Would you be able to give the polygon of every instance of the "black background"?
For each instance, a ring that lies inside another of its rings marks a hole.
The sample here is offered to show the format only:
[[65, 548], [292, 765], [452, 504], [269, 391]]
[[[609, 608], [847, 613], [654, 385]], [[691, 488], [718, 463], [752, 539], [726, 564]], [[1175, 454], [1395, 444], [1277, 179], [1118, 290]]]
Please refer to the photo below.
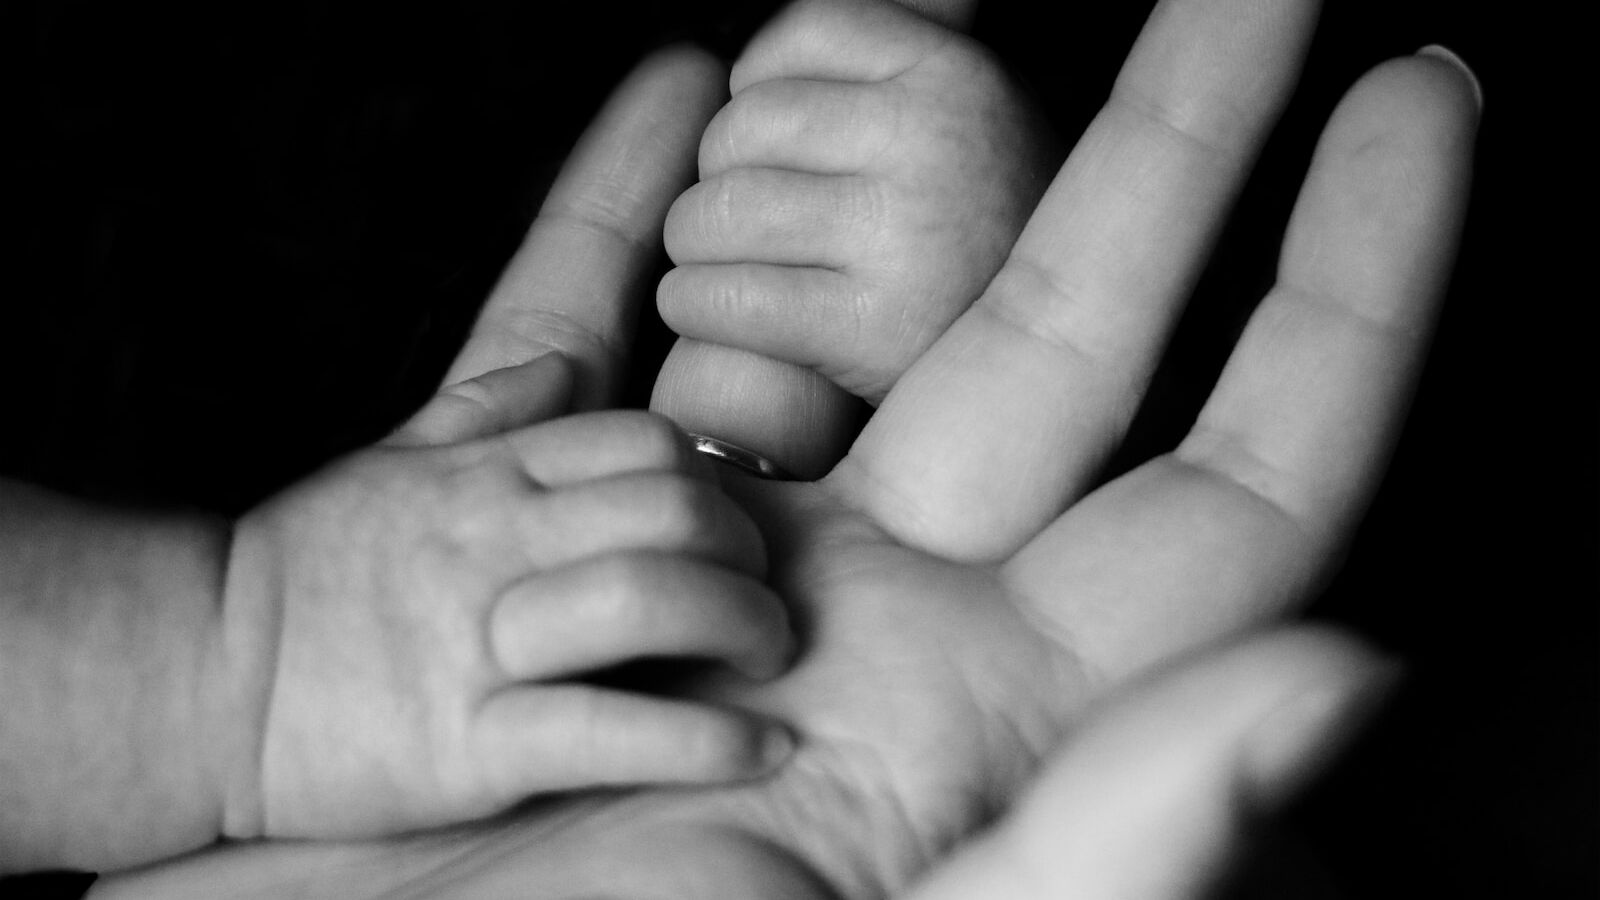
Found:
[[[652, 3], [597, 0], [586, 4], [464, 3], [430, 13], [305, 3], [166, 14], [114, 3], [8, 4], [4, 40], [22, 69], [6, 113], [17, 149], [7, 207], [15, 229], [0, 322], [0, 473], [120, 502], [238, 511], [326, 458], [383, 434], [434, 386], [569, 146], [606, 92], [645, 49], [689, 37], [729, 54], [772, 4], [709, 0]], [[1358, 749], [1290, 815], [1284, 836], [1267, 843], [1262, 868], [1299, 874], [1295, 896], [1387, 897], [1600, 896], [1595, 825], [1600, 806], [1600, 675], [1596, 669], [1597, 444], [1590, 312], [1594, 291], [1568, 287], [1547, 209], [1578, 206], [1558, 149], [1568, 138], [1534, 100], [1552, 90], [1547, 63], [1518, 28], [1470, 4], [1411, 1], [1330, 3], [1295, 106], [1278, 131], [1200, 290], [1130, 446], [1129, 461], [1169, 445], [1204, 392], [1248, 306], [1269, 283], [1276, 242], [1317, 131], [1342, 90], [1370, 65], [1434, 41], [1451, 46], [1476, 67], [1487, 96], [1474, 200], [1451, 298], [1396, 462], [1346, 565], [1313, 614], [1349, 626], [1407, 662], [1408, 684]], [[975, 30], [1011, 64], [1069, 138], [1093, 115], [1148, 5], [1048, 19], [1040, 4], [993, 0]], [[668, 337], [647, 320], [639, 386]]]

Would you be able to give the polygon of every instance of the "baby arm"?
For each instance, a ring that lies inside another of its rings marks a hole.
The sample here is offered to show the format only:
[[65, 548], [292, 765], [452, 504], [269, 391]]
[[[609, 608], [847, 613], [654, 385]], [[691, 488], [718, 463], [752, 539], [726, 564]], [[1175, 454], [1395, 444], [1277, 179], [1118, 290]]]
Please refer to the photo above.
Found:
[[54, 867], [112, 868], [207, 844], [219, 834], [221, 801], [213, 761], [227, 754], [228, 737], [209, 729], [210, 713], [227, 707], [226, 685], [208, 677], [229, 531], [222, 519], [127, 512], [72, 499], [36, 487], [0, 480], [0, 874]]
[[859, 404], [851, 395], [875, 405], [908, 367], [972, 301], [1001, 265], [1059, 161], [1060, 150], [1041, 119], [982, 46], [913, 12], [880, 0], [803, 0], [783, 12], [753, 39], [731, 72], [732, 98], [708, 126], [699, 150], [700, 182], [678, 198], [666, 222], [665, 243], [676, 266], [659, 285], [658, 305], [665, 322], [682, 336], [663, 367], [651, 405], [685, 427], [749, 447], [808, 477], [826, 472], [855, 434], [849, 423]]
[[670, 422], [641, 412], [592, 413], [516, 428], [476, 416], [522, 390], [549, 358], [453, 386], [392, 439], [338, 462], [245, 515], [228, 535], [221, 525], [118, 523], [20, 488], [5, 517], [6, 601], [0, 647], [5, 707], [0, 818], [3, 869], [125, 866], [227, 837], [375, 835], [487, 816], [533, 793], [604, 784], [720, 781], [761, 775], [788, 755], [791, 739], [781, 726], [734, 710], [580, 683], [574, 678], [640, 658], [713, 660], [752, 678], [769, 678], [787, 666], [793, 645], [783, 607], [762, 582], [765, 549], [753, 522], [716, 488], [711, 470]]

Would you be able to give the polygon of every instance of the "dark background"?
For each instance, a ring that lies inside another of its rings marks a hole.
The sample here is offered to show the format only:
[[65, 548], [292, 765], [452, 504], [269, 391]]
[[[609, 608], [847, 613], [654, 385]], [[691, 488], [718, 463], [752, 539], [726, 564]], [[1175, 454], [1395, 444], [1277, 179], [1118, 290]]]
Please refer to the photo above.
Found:
[[[15, 230], [0, 320], [0, 473], [117, 501], [237, 511], [334, 454], [376, 438], [423, 399], [442, 373], [570, 144], [609, 88], [648, 47], [690, 37], [731, 55], [771, 2], [595, 0], [580, 4], [465, 2], [435, 13], [291, 3], [170, 15], [113, 3], [8, 3], [3, 40], [22, 70], [5, 111], [18, 149], [6, 206]], [[1297, 808], [1258, 862], [1262, 884], [1298, 878], [1278, 896], [1395, 897], [1600, 896], [1595, 819], [1600, 812], [1600, 674], [1597, 670], [1597, 460], [1592, 291], [1566, 287], [1547, 208], [1572, 205], [1573, 178], [1548, 149], [1566, 138], [1532, 100], [1552, 89], [1544, 56], [1487, 4], [1330, 2], [1300, 93], [1246, 194], [1135, 433], [1130, 459], [1168, 446], [1208, 386], [1242, 317], [1269, 282], [1276, 242], [1318, 129], [1344, 88], [1373, 63], [1435, 41], [1454, 48], [1476, 68], [1487, 94], [1474, 203], [1448, 308], [1395, 464], [1344, 569], [1313, 614], [1345, 624], [1407, 661], [1408, 684], [1359, 748]], [[1014, 67], [1067, 137], [1077, 134], [1100, 102], [1149, 5], [1133, 3], [1053, 22], [1022, 0], [992, 0], [975, 30]], [[647, 320], [644, 353], [660, 353], [668, 336]]]

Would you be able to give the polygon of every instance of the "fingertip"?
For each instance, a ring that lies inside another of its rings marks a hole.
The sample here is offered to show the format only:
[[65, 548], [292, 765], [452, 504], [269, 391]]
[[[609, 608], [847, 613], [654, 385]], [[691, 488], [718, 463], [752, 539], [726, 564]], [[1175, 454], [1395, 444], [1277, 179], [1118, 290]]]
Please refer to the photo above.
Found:
[[1369, 70], [1347, 93], [1329, 126], [1339, 123], [1358, 145], [1382, 134], [1398, 132], [1425, 136], [1446, 145], [1469, 141], [1476, 131], [1482, 109], [1482, 88], [1474, 74], [1459, 57], [1444, 48], [1431, 45], [1414, 55], [1391, 59]]
[[725, 778], [736, 780], [759, 778], [772, 773], [784, 765], [795, 754], [798, 744], [793, 733], [783, 724], [768, 720], [752, 719], [748, 725], [748, 733], [727, 747], [728, 753], [720, 758], [718, 767]]
[[[535, 380], [544, 385], [544, 395], [552, 406], [563, 407], [570, 402], [577, 385], [577, 368], [572, 359], [562, 352], [552, 351], [539, 355], [521, 366], [521, 376], [530, 380]], [[560, 409], [548, 413], [541, 418], [553, 417]]]
[[510, 365], [447, 384], [421, 409], [390, 437], [389, 444], [396, 446], [434, 446], [482, 438], [528, 426], [560, 415], [571, 402], [576, 380], [576, 371], [570, 359], [558, 352], [547, 352], [526, 362]]
[[677, 753], [669, 758], [664, 753], [653, 779], [663, 783], [712, 784], [753, 780], [767, 776], [785, 764], [796, 751], [797, 742], [792, 732], [783, 724], [751, 713], [694, 704], [679, 713], [684, 717], [672, 728], [676, 733]]
[[760, 763], [763, 773], [775, 770], [790, 760], [798, 749], [798, 740], [790, 729], [778, 723], [769, 723], [762, 736]]
[[1474, 109], [1481, 114], [1484, 104], [1484, 96], [1481, 82], [1477, 75], [1459, 54], [1440, 44], [1429, 44], [1419, 49], [1415, 55], [1431, 58], [1442, 61], [1454, 69], [1457, 75], [1464, 78], [1470, 88]]
[[662, 77], [669, 74], [675, 74], [689, 84], [703, 85], [710, 89], [711, 93], [721, 94], [726, 83], [728, 68], [717, 56], [698, 44], [690, 41], [680, 41], [663, 46], [650, 52], [638, 65], [630, 77], [644, 79]]

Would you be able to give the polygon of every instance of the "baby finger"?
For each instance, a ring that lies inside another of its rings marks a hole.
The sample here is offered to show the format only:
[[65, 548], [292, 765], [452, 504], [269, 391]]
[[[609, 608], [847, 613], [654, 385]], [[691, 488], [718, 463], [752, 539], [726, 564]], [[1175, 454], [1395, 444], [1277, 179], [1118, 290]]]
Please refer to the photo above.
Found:
[[718, 661], [752, 678], [765, 680], [782, 673], [792, 658], [795, 645], [784, 606], [772, 589], [746, 575], [677, 555], [642, 552], [599, 557], [523, 579], [504, 591], [490, 613], [489, 634], [494, 657], [507, 676], [521, 680], [564, 678], [642, 658], [685, 657]]

